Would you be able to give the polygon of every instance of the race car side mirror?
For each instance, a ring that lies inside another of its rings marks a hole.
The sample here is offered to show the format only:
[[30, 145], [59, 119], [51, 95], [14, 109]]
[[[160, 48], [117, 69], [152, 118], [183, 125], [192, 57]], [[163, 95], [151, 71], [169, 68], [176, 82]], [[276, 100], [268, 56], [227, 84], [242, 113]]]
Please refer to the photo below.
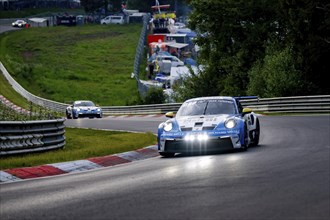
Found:
[[173, 118], [174, 116], [174, 112], [168, 112], [164, 115], [169, 118]]
[[242, 112], [243, 114], [243, 115], [251, 113], [253, 111], [249, 108], [244, 108]]

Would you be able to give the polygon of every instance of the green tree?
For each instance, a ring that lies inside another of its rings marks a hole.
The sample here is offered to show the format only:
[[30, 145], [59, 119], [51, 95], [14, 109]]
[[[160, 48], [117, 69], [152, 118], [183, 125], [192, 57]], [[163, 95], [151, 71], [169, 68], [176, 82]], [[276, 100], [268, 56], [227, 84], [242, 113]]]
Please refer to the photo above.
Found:
[[330, 51], [330, 5], [328, 0], [302, 0], [298, 1], [290, 0], [281, 0], [279, 10], [280, 15], [285, 18], [287, 31], [286, 40], [289, 44], [293, 45], [294, 52], [299, 56], [304, 58], [301, 60], [297, 60], [296, 65], [303, 74], [305, 81], [311, 83], [309, 94], [329, 94], [329, 83], [325, 80], [329, 71], [330, 65], [329, 61]]
[[100, 8], [104, 8], [106, 13], [110, 10], [111, 11], [117, 12], [121, 9], [121, 5], [122, 1], [120, 0], [81, 0], [81, 4], [84, 8], [86, 12], [93, 12], [98, 9]]
[[[328, 86], [325, 80], [329, 65], [327, 61], [330, 51], [330, 31], [329, 14], [330, 4], [323, 0], [305, 0], [299, 1], [287, 0], [195, 0], [188, 1], [193, 9], [190, 19], [190, 27], [198, 33], [196, 42], [201, 48], [199, 62], [206, 66], [201, 76], [196, 76], [201, 80], [208, 80], [205, 84], [210, 85], [209, 89], [202, 91], [203, 95], [242, 95], [252, 92], [251, 88], [255, 88], [256, 83], [266, 79], [254, 73], [263, 71], [271, 66], [275, 67], [281, 72], [275, 76], [284, 78], [280, 80], [292, 86], [291, 80], [297, 80], [305, 86], [304, 90], [295, 90], [303, 94], [313, 94], [328, 93]], [[278, 84], [273, 84], [277, 95], [285, 95], [289, 94], [284, 85]], [[276, 45], [276, 53], [268, 53], [267, 48], [272, 44]], [[259, 94], [267, 97], [274, 93]], [[189, 91], [191, 95], [199, 92]], [[289, 72], [284, 75], [284, 70]], [[249, 85], [251, 79], [253, 85]], [[267, 79], [268, 84], [272, 81]]]
[[98, 9], [103, 6], [104, 6], [104, 1], [102, 0], [81, 0], [80, 3], [81, 1], [81, 6], [85, 8], [84, 9], [87, 13], [92, 12]]
[[249, 75], [250, 79], [250, 83], [248, 87], [248, 93], [251, 94], [257, 95], [260, 97], [273, 97], [304, 95], [305, 91], [309, 86], [303, 79], [301, 71], [297, 70], [294, 65], [295, 61], [295, 55], [294, 57], [291, 48], [285, 48], [284, 50], [278, 51], [272, 51], [267, 55], [265, 57], [262, 62], [256, 62], [255, 66], [250, 70]]
[[[208, 77], [203, 77], [209, 80], [207, 84], [211, 86], [212, 95], [245, 95], [248, 82], [248, 77], [247, 73], [255, 62], [265, 54], [265, 42], [271, 38], [279, 38], [283, 31], [280, 28], [279, 21], [277, 21], [277, 15], [273, 8], [277, 5], [274, 0], [267, 1], [259, 0], [250, 1], [240, 0], [210, 0], [205, 0], [201, 1], [193, 0], [189, 2], [192, 5], [193, 11], [190, 17], [190, 27], [197, 31], [198, 35], [196, 43], [201, 47], [200, 62], [207, 66], [204, 73]], [[210, 91], [205, 91], [206, 95]]]
[[138, 11], [145, 12], [150, 12], [151, 10], [151, 6], [155, 5], [155, 1], [153, 0], [146, 0], [142, 1], [136, 0], [129, 0], [127, 3], [127, 9], [140, 10]]
[[[186, 100], [194, 97], [205, 96], [210, 96], [214, 94], [214, 90], [216, 87], [216, 82], [212, 82], [212, 80], [207, 78], [211, 76], [210, 75], [205, 73], [207, 72], [205, 71], [199, 70], [197, 75], [191, 68], [190, 71], [190, 76], [186, 76], [186, 77], [179, 80], [173, 85], [173, 90], [175, 91], [174, 95], [173, 99], [174, 98], [176, 102], [182, 102]], [[207, 83], [209, 82], [213, 83], [211, 84]]]

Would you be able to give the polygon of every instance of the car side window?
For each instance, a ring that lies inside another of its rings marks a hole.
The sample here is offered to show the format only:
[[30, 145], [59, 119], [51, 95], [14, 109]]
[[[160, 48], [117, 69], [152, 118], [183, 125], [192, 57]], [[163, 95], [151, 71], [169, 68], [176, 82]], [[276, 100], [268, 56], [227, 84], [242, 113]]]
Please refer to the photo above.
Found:
[[242, 105], [241, 104], [237, 99], [236, 102], [238, 109], [239, 113], [242, 113], [243, 109]]

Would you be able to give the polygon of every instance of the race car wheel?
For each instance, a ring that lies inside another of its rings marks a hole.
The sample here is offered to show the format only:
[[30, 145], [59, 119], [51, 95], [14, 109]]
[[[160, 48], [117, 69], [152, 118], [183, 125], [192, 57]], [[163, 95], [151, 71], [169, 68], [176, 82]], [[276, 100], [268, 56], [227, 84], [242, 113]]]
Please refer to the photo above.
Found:
[[174, 157], [175, 153], [159, 152], [160, 155], [164, 157]]
[[257, 118], [256, 125], [256, 129], [252, 131], [251, 130], [251, 134], [250, 136], [252, 140], [251, 146], [257, 146], [259, 144], [260, 130], [260, 126], [259, 121]]
[[69, 115], [67, 111], [66, 110], [66, 115], [67, 119], [71, 119], [72, 118], [70, 114]]
[[244, 127], [244, 144], [243, 142], [242, 146], [241, 150], [243, 151], [246, 151], [248, 147], [248, 134], [247, 129], [247, 125], [245, 122]]

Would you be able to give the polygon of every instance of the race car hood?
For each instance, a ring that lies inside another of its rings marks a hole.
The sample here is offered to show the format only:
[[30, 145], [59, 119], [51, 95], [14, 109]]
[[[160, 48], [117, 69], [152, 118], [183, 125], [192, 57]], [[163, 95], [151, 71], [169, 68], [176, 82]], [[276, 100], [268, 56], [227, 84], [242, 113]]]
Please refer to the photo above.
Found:
[[182, 131], [194, 131], [209, 130], [213, 130], [218, 124], [223, 123], [227, 120], [227, 119], [232, 117], [232, 115], [228, 115], [224, 114], [225, 115], [209, 115], [191, 116], [187, 116], [176, 118], [176, 120], [179, 126]]

